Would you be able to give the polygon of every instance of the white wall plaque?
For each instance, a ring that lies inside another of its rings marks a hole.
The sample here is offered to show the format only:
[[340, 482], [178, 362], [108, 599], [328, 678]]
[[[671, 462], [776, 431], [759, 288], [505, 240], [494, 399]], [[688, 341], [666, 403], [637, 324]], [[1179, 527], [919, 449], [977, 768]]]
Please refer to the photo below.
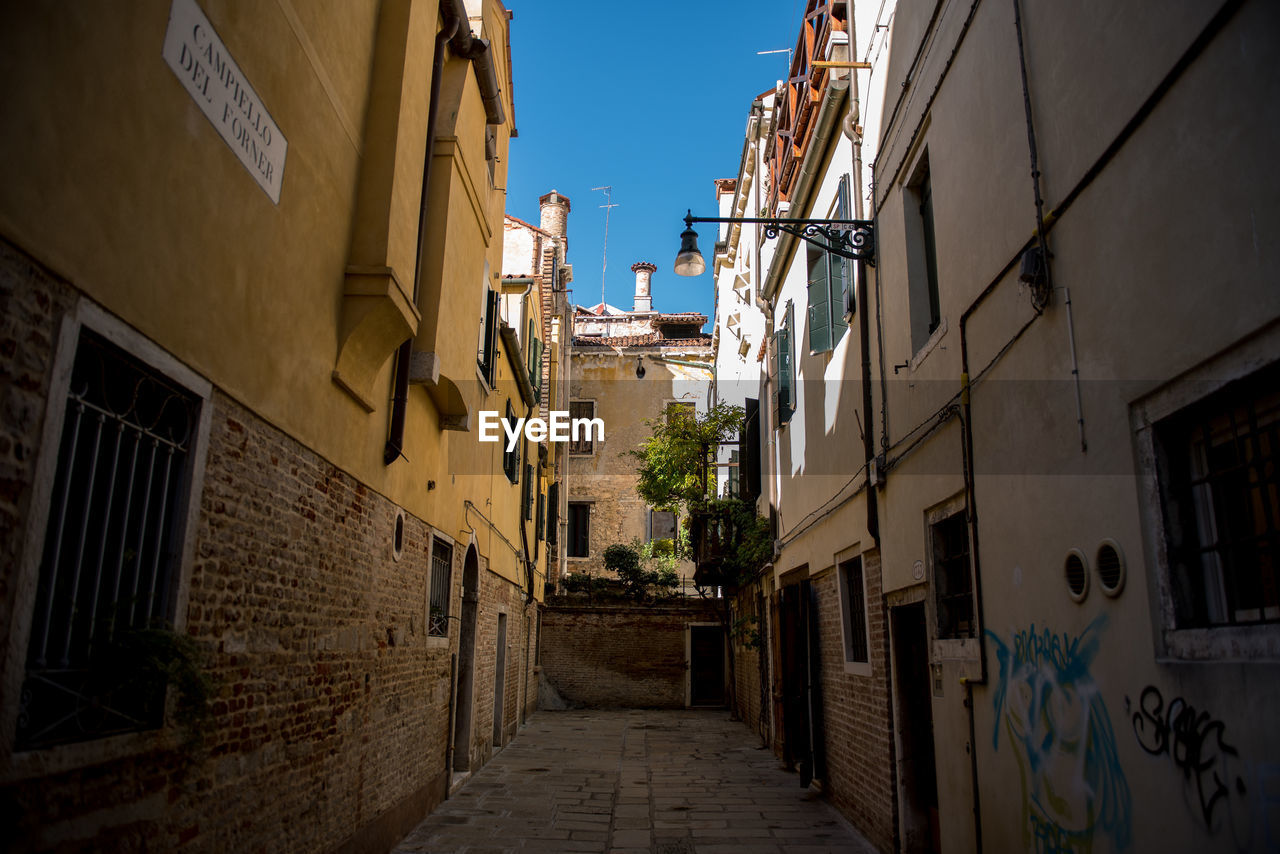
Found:
[[163, 57], [193, 99], [249, 172], [275, 204], [279, 201], [288, 143], [218, 36], [195, 0], [173, 0], [163, 47]]

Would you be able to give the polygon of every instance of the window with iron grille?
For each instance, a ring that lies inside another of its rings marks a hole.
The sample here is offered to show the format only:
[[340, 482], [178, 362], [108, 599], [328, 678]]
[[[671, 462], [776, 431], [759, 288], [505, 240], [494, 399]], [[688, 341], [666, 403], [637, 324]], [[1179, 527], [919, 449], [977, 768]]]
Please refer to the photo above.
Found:
[[843, 609], [845, 660], [851, 663], [869, 663], [867, 628], [866, 601], [861, 556], [840, 564], [844, 594]]
[[933, 568], [939, 638], [973, 638], [976, 632], [969, 553], [969, 542], [966, 518], [963, 510], [931, 525]]
[[434, 538], [432, 548], [429, 603], [428, 616], [428, 635], [434, 637], [447, 637], [451, 583], [452, 548], [449, 543]]
[[170, 654], [183, 536], [192, 480], [190, 463], [202, 404], [201, 397], [94, 332], [84, 328], [78, 340], [67, 397], [28, 646], [15, 747], [26, 750], [155, 728], [162, 725], [167, 678], [162, 667], [151, 663]]
[[1277, 472], [1280, 440], [1280, 365], [1275, 365], [1235, 382], [1158, 422], [1155, 426], [1169, 571], [1177, 628], [1199, 628], [1280, 622], [1280, 476]]
[[569, 502], [568, 507], [568, 530], [567, 557], [589, 557], [590, 504], [583, 502]]

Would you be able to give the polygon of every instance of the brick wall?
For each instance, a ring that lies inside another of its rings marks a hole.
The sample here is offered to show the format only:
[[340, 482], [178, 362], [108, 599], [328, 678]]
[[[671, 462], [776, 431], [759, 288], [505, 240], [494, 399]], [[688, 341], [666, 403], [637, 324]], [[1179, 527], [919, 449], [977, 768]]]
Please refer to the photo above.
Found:
[[880, 560], [877, 552], [865, 552], [863, 558], [870, 639], [869, 655], [872, 671], [870, 677], [846, 673], [842, 625], [841, 594], [835, 570], [812, 579], [818, 595], [822, 673], [823, 716], [826, 736], [827, 790], [833, 802], [879, 850], [893, 850], [897, 819], [893, 772], [894, 759], [888, 690], [887, 623], [882, 594]]
[[0, 239], [0, 640], [8, 637], [17, 580], [15, 575], [23, 544], [26, 522], [34, 484], [36, 456], [41, 440], [54, 348], [62, 318], [76, 298], [73, 290], [37, 266]]
[[[444, 796], [452, 656], [458, 648], [458, 621], [451, 621], [447, 640], [426, 637], [427, 584], [432, 530], [426, 521], [406, 515], [403, 554], [397, 562], [391, 552], [397, 506], [285, 435], [215, 388], [203, 491], [199, 496], [187, 600], [181, 603], [188, 633], [203, 651], [215, 688], [200, 740], [183, 744], [176, 729], [50, 748], [0, 763], [0, 826], [10, 851], [141, 850], [300, 852], [386, 850]], [[28, 517], [57, 329], [78, 297], [75, 290], [0, 241], [0, 376], [5, 380], [0, 421], [1, 641], [13, 641], [16, 565]], [[492, 752], [494, 640], [498, 610], [509, 613], [504, 742], [537, 698], [523, 616], [534, 613], [515, 584], [483, 571], [478, 629], [474, 752], [482, 763]], [[453, 552], [451, 614], [461, 614], [462, 543]], [[7, 752], [14, 733], [0, 733]]]
[[653, 606], [550, 604], [543, 615], [542, 666], [547, 678], [565, 700], [576, 705], [599, 708], [684, 708], [686, 701], [686, 628], [689, 623], [719, 622], [714, 603], [697, 601], [686, 604]]

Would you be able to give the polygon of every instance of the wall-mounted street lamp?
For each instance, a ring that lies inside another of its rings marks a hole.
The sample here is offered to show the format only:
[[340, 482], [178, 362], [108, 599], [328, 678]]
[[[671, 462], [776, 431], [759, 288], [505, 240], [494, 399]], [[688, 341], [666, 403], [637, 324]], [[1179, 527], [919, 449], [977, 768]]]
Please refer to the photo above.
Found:
[[762, 225], [766, 238], [775, 239], [780, 232], [786, 232], [836, 255], [853, 260], [860, 260], [874, 267], [874, 226], [871, 220], [825, 220], [774, 218], [715, 218], [693, 217], [690, 210], [684, 219], [686, 227], [681, 236], [681, 246], [674, 263], [674, 273], [683, 276], [697, 276], [705, 271], [706, 263], [697, 246], [697, 234], [692, 227], [693, 223], [736, 223]]

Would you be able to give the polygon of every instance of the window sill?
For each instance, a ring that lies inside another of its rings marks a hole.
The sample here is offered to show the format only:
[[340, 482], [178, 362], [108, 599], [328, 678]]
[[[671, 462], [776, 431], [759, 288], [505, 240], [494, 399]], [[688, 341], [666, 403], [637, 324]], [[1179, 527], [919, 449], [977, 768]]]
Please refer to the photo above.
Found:
[[428, 650], [448, 649], [452, 640], [447, 636], [427, 636], [425, 645]]
[[947, 319], [943, 317], [938, 326], [931, 334], [929, 338], [916, 352], [909, 361], [909, 370], [914, 373], [937, 347], [948, 331]]
[[843, 665], [845, 674], [860, 677], [870, 677], [873, 675], [871, 663], [867, 662], [855, 662], [845, 661]]
[[1273, 662], [1280, 661], [1280, 623], [1251, 626], [1230, 626], [1166, 630], [1163, 634], [1164, 648], [1156, 660], [1164, 662]]
[[10, 783], [27, 779], [61, 774], [87, 767], [125, 759], [146, 753], [177, 750], [182, 746], [183, 733], [177, 726], [167, 726], [161, 729], [122, 734], [90, 741], [67, 744], [14, 753], [9, 756], [7, 766], [0, 778], [0, 783]]

